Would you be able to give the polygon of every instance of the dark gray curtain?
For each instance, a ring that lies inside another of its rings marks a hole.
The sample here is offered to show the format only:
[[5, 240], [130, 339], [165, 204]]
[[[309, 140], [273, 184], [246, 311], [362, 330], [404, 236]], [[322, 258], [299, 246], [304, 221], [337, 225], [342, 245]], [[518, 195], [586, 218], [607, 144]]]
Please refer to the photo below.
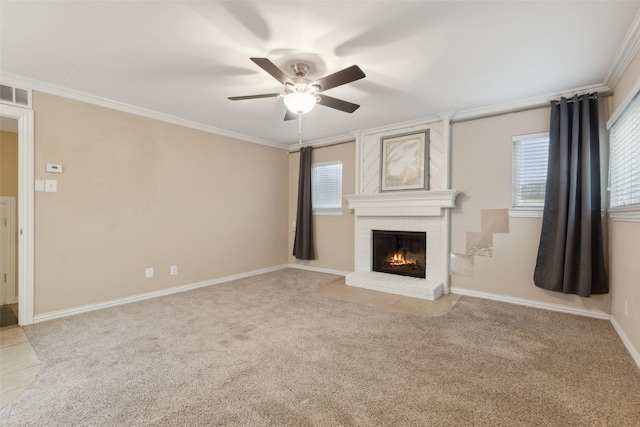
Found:
[[297, 259], [310, 260], [315, 259], [313, 232], [313, 219], [312, 206], [311, 183], [312, 151], [312, 147], [302, 147], [300, 153], [300, 164], [299, 173], [298, 196], [296, 227], [293, 254]]
[[588, 297], [592, 294], [603, 294], [609, 291], [605, 269], [601, 212], [601, 192], [598, 113], [597, 99], [593, 94], [551, 102], [549, 157], [546, 192], [541, 235], [534, 277], [535, 285], [544, 289]]

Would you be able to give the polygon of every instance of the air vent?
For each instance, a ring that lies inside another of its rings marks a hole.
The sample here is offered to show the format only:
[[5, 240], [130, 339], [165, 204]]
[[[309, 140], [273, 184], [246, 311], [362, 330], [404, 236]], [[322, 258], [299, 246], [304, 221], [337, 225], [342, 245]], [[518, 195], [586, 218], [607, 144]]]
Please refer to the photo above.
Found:
[[30, 108], [31, 106], [31, 95], [30, 90], [18, 88], [2, 84], [0, 84], [0, 101], [4, 103], [11, 104], [18, 106]]

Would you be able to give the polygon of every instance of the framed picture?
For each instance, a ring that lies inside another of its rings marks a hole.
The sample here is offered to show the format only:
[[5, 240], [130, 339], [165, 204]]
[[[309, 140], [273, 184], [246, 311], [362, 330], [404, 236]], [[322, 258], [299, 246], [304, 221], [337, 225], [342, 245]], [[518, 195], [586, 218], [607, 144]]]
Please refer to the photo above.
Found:
[[381, 191], [412, 190], [428, 190], [428, 165], [429, 129], [426, 130], [381, 138]]

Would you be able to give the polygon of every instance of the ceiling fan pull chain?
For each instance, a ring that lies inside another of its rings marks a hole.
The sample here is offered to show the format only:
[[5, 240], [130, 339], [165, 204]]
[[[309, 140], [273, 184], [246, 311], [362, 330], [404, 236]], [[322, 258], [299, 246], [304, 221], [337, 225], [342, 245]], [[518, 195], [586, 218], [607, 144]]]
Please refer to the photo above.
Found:
[[299, 121], [299, 145], [303, 144], [302, 143], [302, 138], [301, 134], [302, 130], [302, 114], [299, 113], [298, 115]]

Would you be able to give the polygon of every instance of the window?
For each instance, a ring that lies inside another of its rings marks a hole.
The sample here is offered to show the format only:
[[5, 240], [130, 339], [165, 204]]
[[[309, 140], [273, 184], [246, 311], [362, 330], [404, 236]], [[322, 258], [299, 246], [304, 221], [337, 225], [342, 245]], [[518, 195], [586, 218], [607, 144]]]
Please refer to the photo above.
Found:
[[539, 134], [522, 135], [513, 137], [512, 187], [512, 204], [514, 208], [540, 208], [544, 206], [544, 202], [546, 186], [548, 156], [549, 146], [549, 137], [548, 133], [537, 133]]
[[623, 209], [632, 207], [640, 209], [640, 98], [637, 94], [627, 107], [613, 124], [610, 130], [610, 170], [609, 184], [610, 192], [610, 207]]
[[342, 165], [341, 161], [335, 161], [333, 162], [319, 163], [312, 165], [311, 175], [312, 195], [312, 206], [315, 213], [331, 211], [342, 210]]

